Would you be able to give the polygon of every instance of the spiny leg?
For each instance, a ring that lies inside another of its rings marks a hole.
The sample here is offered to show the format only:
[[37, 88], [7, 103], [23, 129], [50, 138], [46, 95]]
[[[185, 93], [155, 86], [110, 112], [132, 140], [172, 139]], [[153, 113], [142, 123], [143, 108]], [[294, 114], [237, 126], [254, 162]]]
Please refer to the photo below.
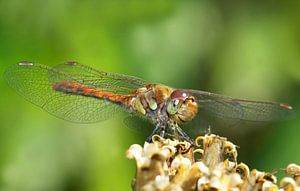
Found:
[[171, 133], [167, 133], [174, 138], [174, 137], [180, 141], [181, 141], [181, 139], [179, 135], [178, 136], [178, 131], [176, 130], [176, 126], [171, 122], [169, 120], [168, 124], [168, 128], [169, 126], [168, 130], [171, 129]]
[[162, 131], [160, 135], [161, 137], [166, 138], [171, 134], [169, 132], [170, 128], [168, 123], [166, 124], [162, 127]]
[[155, 128], [151, 134], [146, 140], [146, 141], [150, 143], [151, 141], [152, 143], [152, 137], [157, 134], [159, 134], [162, 138], [164, 135], [164, 129], [166, 128], [162, 127], [162, 126], [160, 122], [157, 123]]
[[166, 127], [165, 126], [161, 126], [161, 130], [159, 135], [161, 136], [159, 137], [165, 138], [166, 131]]
[[[172, 136], [179, 140], [180, 142], [183, 139], [193, 144], [193, 140], [176, 124], [171, 123], [170, 121], [166, 123], [168, 124], [163, 124], [160, 122], [157, 123], [155, 128], [149, 137], [148, 137], [146, 141], [148, 142], [152, 142], [152, 137], [155, 135], [159, 134], [161, 136], [159, 137], [165, 138], [165, 136]], [[171, 129], [172, 133], [169, 133], [169, 132]]]
[[176, 129], [180, 136], [182, 136], [184, 139], [192, 144], [195, 142], [180, 128], [177, 124]]

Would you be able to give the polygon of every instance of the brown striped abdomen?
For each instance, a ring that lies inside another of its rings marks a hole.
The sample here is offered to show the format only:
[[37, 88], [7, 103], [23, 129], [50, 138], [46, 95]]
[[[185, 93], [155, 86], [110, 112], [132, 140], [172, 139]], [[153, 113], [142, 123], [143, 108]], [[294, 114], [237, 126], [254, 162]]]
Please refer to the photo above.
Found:
[[115, 103], [120, 104], [127, 106], [132, 96], [126, 95], [122, 95], [110, 93], [102, 91], [92, 88], [88, 87], [76, 82], [64, 81], [60, 81], [62, 82], [58, 82], [53, 85], [53, 89], [56, 91], [62, 92], [68, 94], [79, 95], [84, 96], [97, 98], [107, 100]]

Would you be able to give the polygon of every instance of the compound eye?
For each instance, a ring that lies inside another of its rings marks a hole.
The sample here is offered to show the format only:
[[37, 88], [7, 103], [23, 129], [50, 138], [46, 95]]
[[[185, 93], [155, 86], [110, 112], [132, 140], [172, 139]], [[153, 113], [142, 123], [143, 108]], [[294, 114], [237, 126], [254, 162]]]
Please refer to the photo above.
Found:
[[172, 92], [171, 96], [170, 96], [172, 100], [176, 99], [180, 99], [184, 100], [189, 97], [188, 93], [185, 92], [181, 90], [176, 90]]
[[175, 101], [174, 99], [173, 106], [176, 107], [179, 103], [180, 101], [177, 99]]

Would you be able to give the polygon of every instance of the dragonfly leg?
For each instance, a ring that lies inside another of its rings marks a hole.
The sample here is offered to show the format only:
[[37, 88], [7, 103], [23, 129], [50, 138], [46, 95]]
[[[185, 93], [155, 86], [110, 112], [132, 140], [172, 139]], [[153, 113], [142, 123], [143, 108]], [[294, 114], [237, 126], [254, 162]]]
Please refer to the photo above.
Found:
[[161, 137], [165, 138], [165, 136], [169, 136], [174, 138], [174, 136], [177, 140], [182, 141], [180, 140], [185, 140], [193, 144], [193, 140], [177, 125], [174, 124], [170, 122], [166, 123], [168, 124], [163, 124], [160, 122], [158, 122], [155, 128], [151, 134], [147, 139], [146, 141], [148, 142], [152, 142], [152, 138], [153, 136], [158, 134]]
[[181, 135], [184, 139], [192, 144], [193, 144], [194, 141], [178, 126], [177, 125], [176, 130], [179, 134], [180, 137]]
[[176, 139], [181, 140], [180, 136], [179, 136], [175, 126], [172, 122], [168, 122], [168, 126], [167, 126], [169, 131], [170, 129], [171, 131], [172, 132], [167, 132], [168, 136], [172, 137], [173, 139], [175, 136]]
[[166, 127], [165, 126], [161, 126], [160, 132], [159, 136], [160, 134], [160, 137], [165, 138], [166, 131]]
[[146, 141], [150, 143], [151, 141], [152, 143], [152, 137], [157, 134], [158, 134], [162, 137], [164, 136], [165, 132], [165, 127], [162, 126], [160, 122], [157, 123], [155, 128], [151, 134], [146, 140]]

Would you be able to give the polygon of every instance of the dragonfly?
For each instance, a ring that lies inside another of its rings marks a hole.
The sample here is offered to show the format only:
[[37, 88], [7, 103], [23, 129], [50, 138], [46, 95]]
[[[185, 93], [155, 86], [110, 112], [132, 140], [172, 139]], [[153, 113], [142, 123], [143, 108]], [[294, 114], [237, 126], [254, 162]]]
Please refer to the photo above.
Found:
[[217, 118], [224, 120], [270, 122], [284, 119], [289, 116], [293, 108], [289, 105], [285, 103], [281, 103], [260, 101], [254, 101], [243, 99], [238, 99], [213, 93], [203, 91], [186, 89], [178, 89], [158, 83], [154, 83], [135, 77], [127, 75], [101, 71], [74, 61], [70, 61], [51, 67], [27, 61], [23, 61], [9, 67], [5, 72], [5, 77], [9, 85], [19, 94], [29, 101], [57, 117], [76, 123], [92, 123], [102, 121], [110, 118], [118, 112], [122, 110], [136, 116], [147, 119], [153, 125], [154, 129], [146, 141], [151, 142], [153, 135], [159, 135], [162, 137], [171, 137], [175, 139], [186, 140], [192, 143], [192, 140], [181, 127], [186, 124], [197, 118], [201, 118], [200, 113], [208, 114]]

